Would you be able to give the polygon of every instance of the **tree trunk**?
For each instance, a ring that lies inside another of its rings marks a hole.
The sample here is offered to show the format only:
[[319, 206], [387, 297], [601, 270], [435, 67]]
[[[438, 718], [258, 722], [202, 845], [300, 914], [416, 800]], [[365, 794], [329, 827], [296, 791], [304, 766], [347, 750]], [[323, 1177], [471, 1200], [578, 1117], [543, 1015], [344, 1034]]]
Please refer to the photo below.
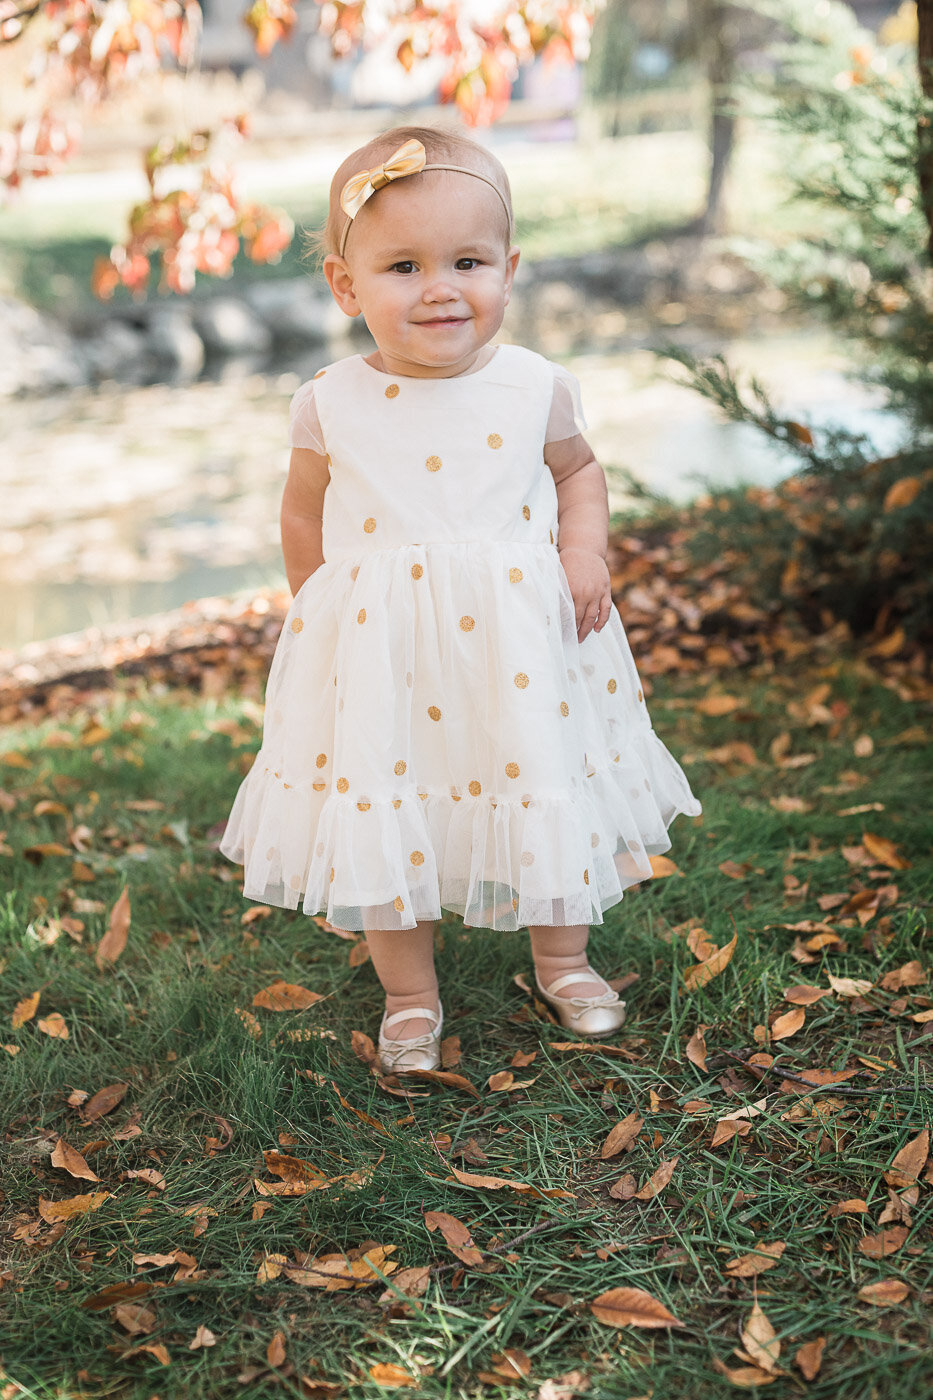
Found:
[[734, 90], [737, 38], [732, 5], [707, 0], [703, 17], [708, 39], [707, 75], [709, 80], [711, 113], [710, 136], [711, 160], [706, 206], [700, 221], [701, 233], [723, 233], [726, 224], [725, 185], [735, 141], [736, 120]]
[[[918, 128], [919, 160], [918, 165], [919, 187], [929, 231], [928, 246], [930, 256], [933, 261], [933, 130], [930, 117], [921, 118]], [[918, 0], [918, 63], [922, 88], [926, 97], [933, 100], [933, 0]]]

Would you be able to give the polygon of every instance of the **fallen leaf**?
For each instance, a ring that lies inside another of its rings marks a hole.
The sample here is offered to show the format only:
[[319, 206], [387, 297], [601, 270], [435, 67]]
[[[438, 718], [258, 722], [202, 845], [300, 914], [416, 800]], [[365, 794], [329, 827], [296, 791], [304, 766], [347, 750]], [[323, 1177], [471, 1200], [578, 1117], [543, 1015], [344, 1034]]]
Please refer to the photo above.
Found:
[[910, 1294], [910, 1288], [905, 1282], [892, 1278], [886, 1278], [867, 1285], [859, 1290], [858, 1295], [861, 1300], [879, 1307], [896, 1305], [904, 1301]]
[[705, 1031], [710, 1027], [701, 1023], [687, 1042], [685, 1054], [688, 1060], [705, 1073], [707, 1067], [707, 1049], [705, 1039]]
[[390, 1302], [395, 1300], [397, 1296], [395, 1289], [410, 1298], [416, 1298], [422, 1296], [426, 1290], [430, 1279], [431, 1265], [424, 1265], [411, 1267], [399, 1270], [392, 1278], [392, 1287], [386, 1289], [380, 1297], [381, 1302]]
[[686, 938], [687, 946], [699, 962], [705, 962], [717, 952], [718, 948], [709, 938], [704, 927], [693, 927], [688, 932]]
[[98, 1210], [111, 1193], [104, 1191], [95, 1193], [84, 1194], [56, 1201], [50, 1200], [40, 1197], [38, 1207], [39, 1214], [46, 1223], [54, 1223], [60, 1221], [66, 1221], [74, 1217]]
[[323, 995], [307, 989], [299, 985], [289, 984], [280, 979], [254, 995], [251, 1005], [261, 1008], [276, 1011], [305, 1010], [322, 999]]
[[440, 1230], [450, 1250], [467, 1265], [475, 1265], [483, 1262], [483, 1254], [474, 1245], [469, 1230], [459, 1219], [445, 1212], [429, 1211], [424, 1213], [424, 1221], [426, 1228], [430, 1231]]
[[645, 1201], [651, 1200], [661, 1192], [669, 1183], [680, 1157], [675, 1157], [667, 1161], [662, 1161], [643, 1186], [635, 1195], [635, 1199]]
[[797, 1033], [804, 1026], [806, 1013], [803, 1006], [797, 1005], [789, 1011], [777, 1017], [770, 1027], [770, 1037], [772, 1041], [776, 1041], [788, 1038]]
[[215, 1346], [217, 1341], [216, 1337], [210, 1329], [203, 1325], [198, 1327], [194, 1337], [187, 1348], [190, 1350], [196, 1350]]
[[601, 1159], [605, 1160], [630, 1149], [634, 1143], [644, 1123], [643, 1118], [639, 1116], [637, 1112], [631, 1112], [624, 1119], [614, 1126], [601, 1146], [600, 1153]]
[[450, 1164], [452, 1176], [449, 1180], [457, 1180], [460, 1184], [482, 1189], [493, 1190], [510, 1189], [520, 1194], [527, 1194], [535, 1198], [575, 1199], [574, 1193], [558, 1188], [541, 1188], [522, 1180], [469, 1173]]
[[741, 865], [730, 859], [728, 859], [720, 863], [719, 867], [720, 872], [730, 878], [737, 880], [743, 880], [752, 872], [754, 868], [751, 862], [744, 862]]
[[772, 1384], [779, 1377], [753, 1366], [749, 1366], [738, 1368], [729, 1368], [715, 1355], [712, 1359], [714, 1369], [730, 1381], [730, 1383], [740, 1388], [759, 1388]]
[[813, 804], [798, 796], [782, 794], [769, 799], [769, 804], [775, 811], [785, 814], [796, 814], [807, 813], [813, 810]]
[[69, 1031], [65, 1020], [58, 1012], [50, 1014], [47, 1018], [40, 1018], [37, 1023], [37, 1028], [51, 1038], [67, 1040], [69, 1036]]
[[125, 1179], [138, 1180], [160, 1191], [165, 1189], [166, 1183], [164, 1175], [156, 1169], [152, 1168], [129, 1170], [124, 1173]]
[[894, 869], [911, 869], [911, 862], [901, 855], [896, 844], [888, 838], [879, 836], [865, 831], [862, 836], [862, 843], [873, 858], [889, 868]]
[[883, 499], [882, 508], [884, 513], [910, 506], [922, 490], [922, 483], [920, 477], [909, 475], [897, 480], [889, 487]]
[[873, 989], [873, 983], [865, 979], [858, 979], [846, 977], [837, 977], [832, 974], [827, 974], [831, 986], [836, 995], [844, 998], [861, 997]]
[[926, 982], [927, 976], [918, 960], [913, 960], [885, 974], [879, 983], [884, 990], [897, 991]]
[[823, 1350], [826, 1344], [826, 1339], [823, 1335], [801, 1345], [795, 1354], [794, 1361], [807, 1382], [814, 1380], [820, 1371]]
[[715, 953], [707, 960], [684, 970], [684, 981], [688, 990], [696, 990], [704, 986], [723, 971], [731, 960], [735, 950], [738, 935], [735, 933], [729, 943], [717, 949]]
[[98, 1091], [82, 1105], [80, 1111], [82, 1119], [87, 1123], [91, 1122], [111, 1112], [123, 1099], [129, 1086], [126, 1082], [109, 1085]]
[[96, 1182], [100, 1180], [90, 1167], [82, 1154], [59, 1138], [55, 1148], [51, 1155], [51, 1164], [66, 1171], [73, 1177]]
[[400, 1366], [394, 1363], [378, 1363], [369, 1368], [369, 1375], [376, 1383], [384, 1387], [391, 1388], [407, 1387], [417, 1385], [417, 1378]]
[[780, 1356], [781, 1344], [773, 1327], [756, 1300], [749, 1316], [740, 1332], [740, 1338], [748, 1355], [755, 1365], [770, 1373], [775, 1371]]
[[128, 888], [124, 887], [118, 899], [111, 910], [108, 929], [98, 945], [95, 955], [95, 961], [99, 970], [103, 970], [106, 965], [114, 963], [124, 951], [127, 941], [131, 918], [131, 909]]
[[905, 1188], [917, 1185], [930, 1150], [930, 1129], [924, 1129], [897, 1153], [889, 1169], [884, 1172], [884, 1179], [890, 1187]]
[[735, 1136], [747, 1136], [751, 1130], [751, 1125], [748, 1121], [726, 1116], [718, 1121], [709, 1147], [714, 1148], [732, 1140]]
[[653, 879], [660, 879], [682, 874], [674, 861], [663, 855], [649, 855], [648, 859], [651, 867]]
[[11, 1025], [14, 1030], [19, 1028], [34, 1017], [38, 1008], [41, 992], [37, 991], [15, 1004], [12, 1016]]
[[685, 1325], [678, 1321], [661, 1302], [645, 1291], [636, 1288], [622, 1287], [609, 1290], [593, 1300], [590, 1306], [593, 1314], [600, 1322], [615, 1327], [632, 1326], [649, 1329], [680, 1327]]
[[418, 1070], [406, 1072], [405, 1076], [406, 1080], [417, 1079], [459, 1089], [478, 1099], [482, 1096], [479, 1091], [466, 1076], [453, 1072], [444, 1070]]
[[164, 1366], [170, 1365], [170, 1355], [164, 1343], [145, 1343], [131, 1348], [121, 1353], [122, 1358], [131, 1358], [138, 1355], [151, 1355]]
[[157, 1317], [154, 1310], [142, 1304], [122, 1303], [116, 1305], [113, 1310], [114, 1318], [123, 1329], [132, 1335], [144, 1335], [152, 1332], [157, 1324]]
[[309, 1260], [303, 1268], [286, 1261], [283, 1271], [288, 1280], [304, 1287], [322, 1288], [326, 1291], [339, 1291], [367, 1287], [381, 1282], [383, 1277], [394, 1272], [399, 1266], [387, 1257], [396, 1250], [396, 1246], [371, 1245], [367, 1248], [359, 1247], [346, 1253], [331, 1253]]
[[150, 1282], [141, 1281], [132, 1283], [122, 1282], [109, 1285], [97, 1293], [86, 1298], [78, 1305], [83, 1309], [94, 1311], [102, 1311], [114, 1305], [123, 1301], [148, 1295], [154, 1291], [155, 1285]]
[[613, 1199], [628, 1200], [633, 1198], [637, 1189], [637, 1183], [635, 1177], [629, 1173], [625, 1173], [613, 1183], [609, 1190], [609, 1194]]
[[722, 716], [733, 712], [737, 709], [741, 708], [742, 702], [738, 697], [727, 694], [719, 693], [706, 696], [696, 703], [695, 707], [698, 712], [711, 717]]
[[[460, 1037], [456, 1035], [449, 1035], [441, 1041], [440, 1051], [442, 1068], [449, 1071], [456, 1069], [460, 1062], [462, 1053]], [[514, 1056], [512, 1064], [518, 1064]], [[529, 1059], [522, 1062], [528, 1064]]]
[[493, 1368], [499, 1375], [508, 1380], [527, 1377], [531, 1370], [531, 1361], [526, 1352], [516, 1347], [508, 1347], [503, 1352], [493, 1354], [490, 1359]]
[[273, 912], [271, 906], [263, 905], [254, 905], [245, 911], [241, 916], [241, 925], [247, 927], [259, 920], [265, 919], [271, 916]]
[[326, 1174], [307, 1160], [273, 1151], [265, 1151], [263, 1155], [266, 1168], [271, 1174], [279, 1177], [288, 1182], [320, 1184], [327, 1180]]
[[509, 1071], [500, 1071], [491, 1075], [487, 1081], [489, 1089], [493, 1091], [506, 1091], [512, 1087], [514, 1083], [514, 1075]]
[[806, 1006], [814, 1003], [820, 999], [830, 995], [830, 990], [810, 984], [797, 984], [785, 988], [783, 994], [785, 999], [795, 1005]]
[[266, 1348], [266, 1359], [269, 1366], [274, 1369], [280, 1368], [286, 1360], [286, 1345], [285, 1334], [279, 1329], [274, 1334]]
[[761, 1243], [755, 1251], [730, 1259], [726, 1264], [726, 1271], [732, 1277], [748, 1278], [753, 1277], [777, 1265], [786, 1247], [786, 1242], [777, 1241], [769, 1243]]
[[849, 1198], [834, 1204], [828, 1211], [829, 1217], [835, 1217], [841, 1214], [868, 1214], [868, 1203], [862, 1198]]
[[908, 1228], [902, 1225], [882, 1230], [875, 1234], [862, 1237], [858, 1242], [858, 1249], [869, 1258], [878, 1259], [885, 1257], [898, 1251], [906, 1241], [908, 1234]]

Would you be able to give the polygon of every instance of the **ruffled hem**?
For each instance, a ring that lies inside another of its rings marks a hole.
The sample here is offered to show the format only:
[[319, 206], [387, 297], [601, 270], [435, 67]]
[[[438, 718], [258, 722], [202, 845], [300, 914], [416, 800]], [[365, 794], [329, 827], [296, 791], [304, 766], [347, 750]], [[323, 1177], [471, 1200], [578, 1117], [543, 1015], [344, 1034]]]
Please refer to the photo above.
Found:
[[523, 798], [479, 795], [407, 785], [398, 795], [360, 803], [343, 794], [285, 789], [272, 773], [254, 772], [256, 780], [241, 788], [220, 850], [244, 867], [244, 893], [247, 898], [325, 916], [334, 926], [349, 930], [413, 928], [417, 921], [439, 919], [443, 910], [459, 914], [467, 925], [509, 932], [525, 927], [602, 923], [605, 910], [620, 901], [626, 887], [652, 877], [649, 856], [670, 849], [667, 828], [678, 814], [697, 815], [700, 810], [680, 769], [651, 729], [640, 735], [637, 750], [590, 774], [575, 792]]

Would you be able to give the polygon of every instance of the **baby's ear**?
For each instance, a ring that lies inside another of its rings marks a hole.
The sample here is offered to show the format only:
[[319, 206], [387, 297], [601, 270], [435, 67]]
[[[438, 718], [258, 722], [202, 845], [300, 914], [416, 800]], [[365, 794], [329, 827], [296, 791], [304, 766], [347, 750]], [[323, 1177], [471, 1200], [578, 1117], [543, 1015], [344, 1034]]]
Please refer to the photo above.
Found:
[[323, 261], [322, 268], [332, 295], [344, 313], [351, 317], [357, 317], [362, 313], [353, 288], [353, 280], [349, 267], [343, 258], [335, 254], [328, 254]]

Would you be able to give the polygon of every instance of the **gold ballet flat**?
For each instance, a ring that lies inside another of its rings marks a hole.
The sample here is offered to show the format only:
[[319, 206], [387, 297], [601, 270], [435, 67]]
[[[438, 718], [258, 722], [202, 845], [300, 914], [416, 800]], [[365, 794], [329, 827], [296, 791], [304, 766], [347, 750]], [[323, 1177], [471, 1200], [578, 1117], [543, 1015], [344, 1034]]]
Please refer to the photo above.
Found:
[[[557, 977], [546, 990], [535, 972], [535, 981], [541, 997], [555, 1012], [562, 1026], [580, 1035], [595, 1038], [609, 1037], [624, 1024], [627, 1005], [599, 974], [588, 966], [585, 970], [579, 970]], [[607, 991], [595, 997], [576, 996], [564, 997], [557, 995], [562, 988], [580, 981], [589, 976], [605, 985]]]
[[[440, 1039], [443, 1020], [443, 1008], [439, 1001], [437, 1013], [432, 1009], [420, 1007], [404, 1009], [391, 1015], [384, 1014], [380, 1028], [378, 1050], [380, 1064], [384, 1073], [402, 1073], [437, 1069], [440, 1064]], [[398, 1039], [387, 1035], [386, 1031], [392, 1026], [416, 1018], [424, 1018], [436, 1024], [430, 1032], [410, 1039]]]

